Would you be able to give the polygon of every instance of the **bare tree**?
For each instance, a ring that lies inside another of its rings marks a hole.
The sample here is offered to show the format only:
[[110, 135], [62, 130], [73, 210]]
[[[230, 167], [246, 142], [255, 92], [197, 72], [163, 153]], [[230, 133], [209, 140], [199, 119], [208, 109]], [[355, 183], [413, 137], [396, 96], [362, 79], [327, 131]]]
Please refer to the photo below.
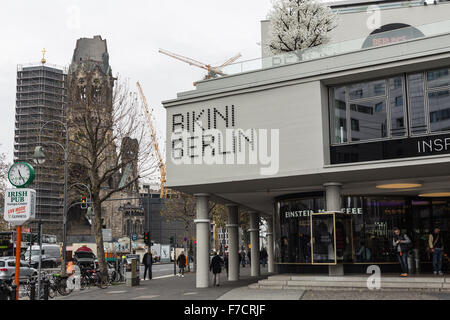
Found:
[[[4, 205], [4, 199], [6, 188], [7, 179], [8, 171], [10, 164], [6, 162], [6, 156], [3, 152], [0, 155], [0, 201], [2, 208]], [[7, 231], [11, 228], [9, 228], [9, 224], [3, 219], [3, 214], [0, 220], [0, 231]]]
[[[102, 203], [107, 200], [113, 195], [123, 190], [135, 188], [139, 178], [155, 172], [158, 168], [155, 160], [152, 156], [151, 143], [148, 143], [148, 132], [140, 113], [136, 94], [131, 92], [125, 82], [118, 82], [110, 75], [103, 72], [101, 66], [89, 64], [80, 64], [77, 69], [69, 73], [68, 80], [68, 122], [70, 146], [69, 151], [70, 175], [71, 183], [83, 183], [89, 186], [92, 194], [93, 209], [94, 213], [93, 225], [97, 248], [97, 255], [101, 272], [107, 275], [102, 233]], [[127, 141], [138, 147], [125, 146]]]
[[180, 192], [173, 190], [171, 190], [168, 197], [164, 203], [164, 205], [161, 211], [161, 215], [168, 221], [177, 221], [182, 222], [185, 230], [187, 234], [191, 234], [192, 223], [195, 218], [196, 214], [196, 210], [195, 199], [192, 195]]
[[[172, 190], [169, 197], [166, 201], [161, 213], [168, 221], [183, 221], [186, 232], [192, 232], [192, 223], [196, 216], [196, 204], [195, 197], [189, 194], [184, 193]], [[209, 201], [209, 214], [217, 227], [222, 228], [226, 227], [227, 217], [225, 206]], [[242, 213], [240, 216], [240, 224], [243, 229], [248, 229], [248, 214]]]
[[265, 45], [268, 50], [273, 54], [280, 54], [295, 51], [320, 45], [329, 42], [328, 33], [337, 27], [337, 15], [332, 12], [330, 8], [316, 0], [278, 0], [274, 2], [273, 7], [268, 16], [271, 22], [271, 35], [269, 41]]

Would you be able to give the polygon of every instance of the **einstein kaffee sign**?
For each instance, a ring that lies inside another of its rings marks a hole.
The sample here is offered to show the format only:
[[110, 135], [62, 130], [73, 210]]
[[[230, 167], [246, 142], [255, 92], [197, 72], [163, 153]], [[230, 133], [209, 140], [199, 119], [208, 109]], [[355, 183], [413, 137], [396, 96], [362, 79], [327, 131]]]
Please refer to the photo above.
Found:
[[5, 193], [5, 201], [4, 220], [16, 226], [22, 225], [26, 222], [35, 218], [36, 206], [36, 191], [32, 189], [7, 189]]

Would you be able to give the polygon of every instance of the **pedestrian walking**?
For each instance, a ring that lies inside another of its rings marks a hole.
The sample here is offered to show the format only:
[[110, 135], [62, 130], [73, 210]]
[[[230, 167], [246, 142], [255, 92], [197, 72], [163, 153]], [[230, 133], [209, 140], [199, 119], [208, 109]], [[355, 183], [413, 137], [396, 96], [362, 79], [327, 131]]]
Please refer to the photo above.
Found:
[[262, 266], [264, 268], [267, 262], [267, 260], [268, 254], [266, 249], [264, 248], [263, 248], [260, 253], [260, 257]]
[[408, 259], [407, 259], [409, 248], [410, 250], [411, 241], [407, 235], [401, 233], [400, 229], [396, 227], [395, 229], [394, 227], [393, 245], [396, 252], [397, 257], [400, 263], [402, 273], [399, 275], [403, 277], [408, 277]]
[[442, 268], [442, 263], [444, 251], [444, 242], [442, 235], [440, 231], [440, 227], [436, 226], [433, 231], [429, 236], [429, 248], [433, 255], [433, 272], [435, 275], [440, 274], [438, 275], [443, 275]]
[[251, 265], [251, 250], [250, 248], [247, 252], [248, 264]]
[[186, 257], [184, 253], [184, 251], [182, 251], [178, 257], [176, 262], [177, 262], [179, 269], [179, 273], [176, 275], [179, 276], [184, 277], [184, 271], [186, 264]]
[[210, 266], [210, 271], [214, 272], [213, 273], [213, 286], [219, 286], [219, 282], [222, 264], [223, 264], [223, 261], [217, 253], [218, 252], [214, 252], [214, 255], [211, 261]]
[[148, 248], [148, 252], [144, 254], [143, 258], [144, 270], [144, 278], [142, 279], [146, 280], [145, 279], [148, 271], [149, 276], [149, 280], [153, 279], [152, 278], [152, 267], [153, 259], [150, 248], [149, 250]]

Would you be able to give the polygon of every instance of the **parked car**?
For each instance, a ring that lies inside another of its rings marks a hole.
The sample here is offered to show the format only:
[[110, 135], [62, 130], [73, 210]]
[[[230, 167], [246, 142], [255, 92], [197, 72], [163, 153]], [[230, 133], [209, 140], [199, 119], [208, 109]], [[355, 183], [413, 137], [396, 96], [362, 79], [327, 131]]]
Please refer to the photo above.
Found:
[[85, 247], [80, 247], [74, 254], [74, 260], [75, 264], [80, 265], [78, 266], [94, 267], [94, 264], [97, 258], [96, 257], [94, 253], [89, 248]]
[[[42, 244], [42, 261], [41, 266], [44, 268], [52, 268], [56, 267], [60, 264], [61, 258], [60, 249], [59, 245], [51, 244]], [[24, 255], [25, 260], [34, 268], [38, 268], [39, 262], [39, 258], [40, 248], [37, 244], [31, 247], [31, 261], [30, 258], [30, 248], [28, 248]]]
[[[15, 276], [15, 263], [16, 265], [15, 257], [0, 257], [0, 280], [4, 280], [8, 281], [10, 280], [14, 280]], [[20, 264], [20, 282], [26, 281], [33, 276], [38, 276], [38, 270], [31, 268], [27, 262], [21, 259]]]

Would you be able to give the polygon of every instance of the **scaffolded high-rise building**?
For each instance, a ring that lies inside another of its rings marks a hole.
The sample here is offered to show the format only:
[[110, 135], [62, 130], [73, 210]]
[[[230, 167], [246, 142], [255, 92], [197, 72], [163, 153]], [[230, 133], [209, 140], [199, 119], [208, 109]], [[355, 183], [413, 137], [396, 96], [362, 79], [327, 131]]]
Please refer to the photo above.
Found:
[[[46, 221], [43, 225], [44, 232], [57, 235], [61, 239], [62, 230], [64, 161], [62, 148], [48, 141], [59, 142], [64, 146], [64, 128], [59, 122], [66, 123], [65, 112], [67, 97], [67, 71], [62, 68], [46, 65], [44, 59], [41, 64], [27, 66], [19, 65], [17, 71], [16, 116], [15, 121], [14, 162], [25, 161], [33, 165], [36, 175], [34, 183], [29, 187], [37, 190], [36, 218], [48, 220], [55, 220], [55, 222]], [[46, 161], [41, 164], [37, 164], [32, 160], [35, 147], [39, 145], [39, 138], [45, 151]]]

